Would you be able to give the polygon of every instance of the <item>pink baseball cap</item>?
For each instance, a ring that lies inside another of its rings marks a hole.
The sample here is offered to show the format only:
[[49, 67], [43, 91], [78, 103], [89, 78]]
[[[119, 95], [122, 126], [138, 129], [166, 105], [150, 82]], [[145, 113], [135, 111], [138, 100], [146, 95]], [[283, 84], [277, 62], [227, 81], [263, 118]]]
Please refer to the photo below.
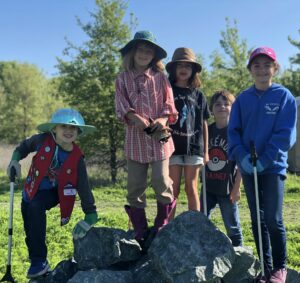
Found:
[[247, 68], [249, 68], [251, 63], [253, 60], [255, 58], [260, 55], [264, 55], [268, 57], [274, 61], [277, 62], [276, 55], [273, 49], [269, 47], [264, 46], [262, 47], [257, 48], [251, 53], [247, 66]]

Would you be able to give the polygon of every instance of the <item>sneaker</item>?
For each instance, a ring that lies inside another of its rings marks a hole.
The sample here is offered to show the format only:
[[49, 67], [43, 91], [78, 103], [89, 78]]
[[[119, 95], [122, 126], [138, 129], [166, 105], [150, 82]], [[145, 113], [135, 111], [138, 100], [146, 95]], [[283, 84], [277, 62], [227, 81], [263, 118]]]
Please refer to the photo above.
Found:
[[271, 276], [269, 282], [276, 283], [284, 283], [286, 282], [287, 272], [286, 268], [283, 268], [279, 269], [274, 269], [271, 274]]
[[31, 278], [30, 279], [38, 277], [44, 275], [50, 268], [50, 267], [47, 260], [45, 261], [32, 261], [29, 270], [28, 268], [27, 278]]

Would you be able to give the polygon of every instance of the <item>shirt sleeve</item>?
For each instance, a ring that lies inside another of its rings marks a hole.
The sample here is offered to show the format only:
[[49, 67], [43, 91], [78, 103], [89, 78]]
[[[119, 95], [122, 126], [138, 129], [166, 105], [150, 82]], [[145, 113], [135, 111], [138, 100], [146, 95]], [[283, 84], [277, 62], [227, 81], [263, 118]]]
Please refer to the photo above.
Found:
[[81, 205], [82, 209], [85, 214], [90, 213], [96, 212], [96, 208], [95, 201], [89, 182], [86, 167], [86, 165], [83, 157], [81, 157], [78, 164], [78, 183], [77, 188], [79, 196], [81, 201]]
[[178, 113], [176, 109], [174, 100], [173, 91], [168, 79], [167, 78], [163, 73], [162, 76], [162, 84], [164, 95], [164, 103], [162, 116], [168, 116], [168, 123], [171, 124], [175, 124], [178, 118]]
[[228, 129], [228, 156], [229, 160], [233, 160], [237, 161], [238, 164], [247, 153], [247, 152], [243, 145], [242, 140], [242, 122], [240, 118], [241, 116], [240, 110], [239, 99], [237, 98], [233, 104], [232, 107], [229, 120]]
[[205, 95], [202, 92], [201, 94], [202, 98], [203, 112], [203, 118], [204, 120], [208, 120], [209, 119], [211, 115], [208, 105]]
[[115, 84], [116, 91], [115, 94], [115, 101], [116, 115], [119, 120], [124, 123], [128, 122], [125, 116], [129, 111], [135, 112], [135, 109], [131, 106], [127, 92], [125, 85], [125, 79], [123, 73], [121, 73], [117, 78]]
[[24, 140], [17, 146], [15, 150], [20, 154], [20, 160], [21, 160], [27, 157], [30, 153], [35, 152], [37, 151], [42, 144], [45, 139], [46, 135], [47, 134], [38, 134], [31, 136], [31, 137]]

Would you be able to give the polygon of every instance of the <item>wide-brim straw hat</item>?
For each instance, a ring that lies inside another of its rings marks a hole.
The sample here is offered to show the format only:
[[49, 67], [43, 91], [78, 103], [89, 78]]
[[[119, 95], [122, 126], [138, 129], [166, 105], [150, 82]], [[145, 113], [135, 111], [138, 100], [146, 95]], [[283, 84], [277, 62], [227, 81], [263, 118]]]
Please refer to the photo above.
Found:
[[77, 111], [73, 109], [69, 108], [61, 108], [63, 109], [58, 109], [52, 116], [50, 122], [44, 123], [41, 124], [37, 126], [37, 129], [41, 132], [48, 132], [52, 131], [55, 126], [60, 125], [69, 125], [78, 127], [80, 130], [80, 134], [88, 134], [92, 133], [96, 131], [95, 127], [91, 125], [86, 125], [84, 120], [81, 114]]
[[124, 47], [119, 50], [123, 58], [125, 56], [127, 52], [133, 48], [137, 43], [142, 42], [148, 43], [152, 45], [155, 48], [156, 52], [156, 57], [160, 59], [166, 58], [167, 56], [167, 52], [161, 47], [156, 43], [156, 40], [153, 34], [149, 31], [140, 31], [136, 32], [133, 39], [127, 43]]
[[172, 69], [177, 62], [186, 62], [191, 63], [194, 65], [195, 71], [200, 73], [202, 69], [202, 66], [198, 63], [195, 55], [192, 49], [183, 47], [180, 47], [175, 50], [171, 61], [166, 64], [166, 69], [168, 73], [170, 73]]

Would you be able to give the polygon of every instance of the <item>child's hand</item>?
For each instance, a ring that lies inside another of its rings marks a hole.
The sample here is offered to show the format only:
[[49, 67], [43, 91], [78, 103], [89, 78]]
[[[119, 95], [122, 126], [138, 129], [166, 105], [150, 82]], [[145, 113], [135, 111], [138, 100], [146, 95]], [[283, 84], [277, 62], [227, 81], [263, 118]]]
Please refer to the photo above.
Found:
[[240, 200], [240, 186], [238, 184], [234, 183], [233, 188], [230, 194], [230, 199], [232, 203], [234, 203]]
[[137, 115], [134, 121], [134, 124], [138, 129], [143, 130], [146, 128], [150, 125], [150, 122], [146, 119], [138, 115]]
[[204, 155], [203, 160], [205, 166], [209, 161], [209, 156], [208, 152], [204, 152]]
[[159, 118], [155, 119], [152, 123], [152, 127], [156, 127], [157, 132], [158, 131], [162, 131], [165, 127], [167, 123], [168, 119], [167, 117], [162, 117], [164, 118]]
[[85, 215], [85, 219], [78, 222], [74, 228], [73, 231], [73, 236], [74, 240], [76, 240], [85, 237], [87, 233], [91, 228], [98, 220], [98, 217], [96, 212], [94, 213], [90, 213]]
[[159, 131], [163, 130], [166, 126], [168, 121], [168, 117], [162, 117], [164, 118], [159, 118], [155, 119], [152, 123], [152, 125], [157, 127], [156, 130]]
[[11, 169], [14, 168], [16, 173], [16, 176], [19, 180], [21, 177], [21, 167], [20, 163], [16, 160], [11, 160], [7, 168], [7, 174], [10, 179], [11, 177]]
[[134, 126], [141, 130], [143, 130], [149, 126], [150, 124], [150, 122], [146, 119], [142, 117], [138, 114], [133, 112], [131, 112], [127, 114], [127, 118], [134, 124]]

